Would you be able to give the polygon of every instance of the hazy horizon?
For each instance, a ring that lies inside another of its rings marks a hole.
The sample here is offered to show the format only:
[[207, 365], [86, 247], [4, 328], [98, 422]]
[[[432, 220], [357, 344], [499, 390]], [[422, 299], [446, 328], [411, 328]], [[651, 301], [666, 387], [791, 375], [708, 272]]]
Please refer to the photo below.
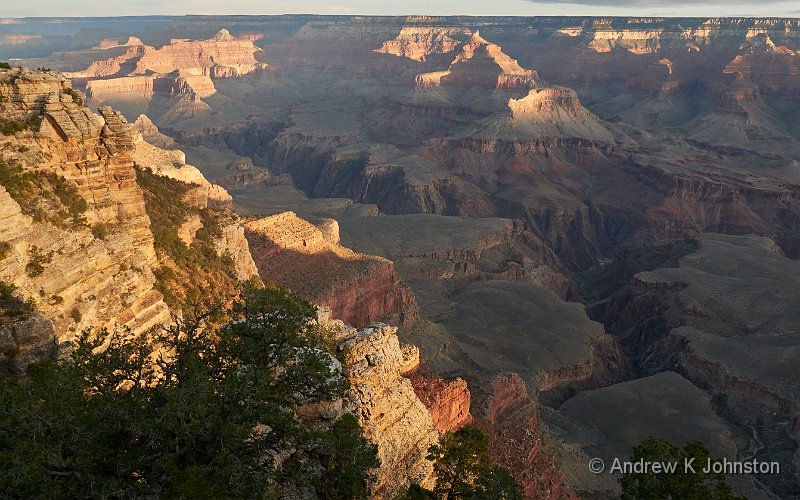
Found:
[[656, 17], [799, 17], [797, 1], [767, 0], [756, 4], [742, 1], [704, 1], [678, 0], [668, 5], [658, 1], [606, 0], [573, 0], [561, 1], [539, 0], [497, 0], [491, 3], [477, 0], [464, 0], [457, 2], [431, 2], [423, 0], [409, 0], [400, 4], [377, 3], [364, 0], [339, 0], [333, 3], [308, 0], [292, 2], [260, 2], [253, 0], [234, 0], [222, 2], [171, 0], [160, 1], [152, 0], [128, 2], [122, 5], [98, 0], [66, 3], [48, 0], [6, 7], [0, 12], [0, 17], [77, 17], [205, 15], [270, 15], [293, 14], [389, 16], [424, 15], [440, 16], [457, 15], [496, 16], [629, 16]]

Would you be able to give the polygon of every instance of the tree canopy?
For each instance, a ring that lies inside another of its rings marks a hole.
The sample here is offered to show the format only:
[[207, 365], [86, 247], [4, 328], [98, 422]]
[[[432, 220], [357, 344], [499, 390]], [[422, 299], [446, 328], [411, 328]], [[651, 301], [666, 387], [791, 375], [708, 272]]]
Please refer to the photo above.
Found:
[[[702, 472], [710, 457], [709, 452], [703, 443], [697, 440], [687, 442], [682, 449], [663, 439], [650, 437], [634, 448], [630, 462], [643, 461], [647, 463], [663, 462], [675, 462], [680, 465], [672, 473], [629, 473], [620, 478], [623, 499], [652, 500], [666, 500], [670, 499], [693, 500], [746, 500], [745, 498], [735, 495], [722, 473]], [[685, 467], [684, 463], [693, 463], [694, 467]]]
[[310, 321], [316, 311], [311, 304], [282, 290], [249, 287], [231, 310], [223, 311], [217, 306], [198, 307], [184, 319], [143, 336], [133, 337], [123, 332], [85, 332], [77, 342], [70, 362], [43, 361], [32, 366], [25, 380], [0, 380], [0, 496], [22, 498], [120, 498], [143, 497], [176, 498], [276, 498], [292, 492], [311, 493], [323, 498], [366, 498], [370, 469], [377, 465], [376, 448], [366, 442], [352, 414], [325, 425], [299, 418], [296, 408], [333, 401], [343, 395], [347, 384], [337, 372], [329, 338]]
[[446, 499], [455, 499], [464, 498], [492, 500], [517, 500], [523, 497], [522, 491], [506, 469], [493, 466], [489, 452], [490, 439], [483, 429], [468, 425], [443, 437], [439, 445], [432, 445], [429, 451], [428, 459], [433, 461], [437, 480], [433, 491], [426, 490], [417, 485], [412, 486], [404, 497], [408, 500], [419, 500], [427, 498]]

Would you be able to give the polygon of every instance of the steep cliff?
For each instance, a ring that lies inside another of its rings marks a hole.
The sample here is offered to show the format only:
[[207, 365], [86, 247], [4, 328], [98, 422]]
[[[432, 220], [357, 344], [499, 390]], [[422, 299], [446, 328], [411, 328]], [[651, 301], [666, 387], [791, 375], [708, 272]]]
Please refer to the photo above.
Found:
[[[416, 367], [404, 375], [410, 379], [416, 395], [423, 403], [429, 411], [436, 427], [442, 435], [454, 431], [473, 421], [470, 412], [471, 395], [466, 381], [460, 378], [453, 380], [446, 380], [430, 373], [426, 365]], [[419, 350], [414, 346], [409, 346], [416, 350], [417, 365], [419, 365]]]
[[[3, 188], [0, 198], [4, 220], [0, 228], [0, 239], [7, 250], [0, 264], [0, 281], [16, 286], [15, 295], [35, 301], [35, 307], [52, 325], [52, 344], [62, 346], [85, 328], [126, 326], [134, 333], [143, 332], [153, 325], [169, 321], [169, 311], [160, 294], [154, 290], [156, 257], [142, 193], [137, 185], [132, 159], [133, 139], [123, 119], [110, 109], [101, 108], [99, 116], [75, 103], [67, 80], [57, 74], [14, 69], [0, 72], [0, 93], [3, 119], [18, 120], [20, 116], [38, 116], [41, 125], [5, 138], [2, 147]], [[20, 366], [30, 360], [24, 355], [33, 346], [18, 334], [4, 340], [4, 352], [12, 354], [10, 364]]]
[[511, 374], [497, 377], [492, 383], [490, 396], [484, 403], [485, 416], [483, 421], [487, 428], [491, 438], [491, 451], [493, 460], [500, 465], [508, 468], [512, 475], [522, 487], [526, 498], [545, 499], [573, 499], [578, 498], [567, 484], [558, 469], [552, 456], [545, 450], [546, 428], [541, 424], [536, 403], [529, 398], [525, 384], [519, 376]]
[[422, 62], [426, 61], [431, 55], [449, 53], [455, 50], [459, 43], [453, 36], [464, 35], [464, 31], [456, 29], [452, 30], [411, 26], [404, 26], [396, 38], [387, 41], [374, 52], [394, 55], [399, 57], [403, 57]]
[[535, 87], [538, 81], [538, 76], [535, 71], [527, 70], [521, 67], [516, 60], [505, 54], [500, 46], [487, 41], [476, 31], [467, 43], [463, 45], [460, 52], [452, 62], [448, 70], [422, 74], [417, 77], [417, 86], [422, 87], [435, 87], [445, 85], [449, 85], [465, 87], [478, 86], [488, 88], [519, 90], [527, 90]]
[[365, 326], [378, 319], [392, 318], [410, 322], [415, 317], [416, 309], [413, 293], [396, 275], [391, 260], [357, 253], [326, 239], [318, 228], [290, 212], [280, 214], [251, 221], [245, 223], [245, 232], [254, 259], [263, 280], [286, 287], [318, 304], [331, 307], [334, 317], [356, 326]]
[[[135, 336], [155, 325], [171, 322], [170, 311], [161, 294], [169, 288], [164, 286], [164, 265], [177, 263], [162, 252], [166, 238], [162, 221], [164, 212], [187, 214], [172, 230], [190, 246], [203, 225], [214, 225], [201, 235], [207, 237], [215, 259], [228, 261], [239, 280], [257, 275], [239, 220], [224, 208], [230, 205], [230, 196], [221, 187], [211, 185], [196, 169], [181, 162], [182, 152], [161, 150], [143, 141], [116, 111], [102, 106], [96, 115], [80, 104], [81, 95], [71, 89], [69, 81], [56, 72], [0, 69], [1, 119], [19, 125], [20, 131], [6, 137], [0, 148], [2, 223], [0, 238], [4, 250], [0, 268], [0, 280], [8, 286], [9, 296], [35, 305], [35, 311], [13, 318], [10, 327], [4, 328], [3, 351], [11, 354], [10, 365], [21, 368], [47, 345], [63, 347], [82, 329], [128, 327]], [[135, 163], [160, 175], [179, 179], [186, 187], [181, 198], [163, 199], [155, 212], [137, 179]], [[23, 335], [15, 324], [35, 318], [53, 326], [37, 328], [35, 338]], [[192, 209], [204, 216], [188, 216]], [[159, 224], [150, 224], [153, 214]]]
[[377, 324], [358, 332], [347, 333], [338, 346], [343, 355], [343, 373], [351, 385], [347, 398], [347, 407], [356, 417], [362, 427], [366, 438], [378, 446], [378, 456], [381, 462], [372, 491], [373, 498], [396, 498], [411, 484], [416, 483], [430, 489], [434, 485], [433, 464], [427, 460], [428, 447], [438, 442], [439, 435], [429, 412], [415, 394], [411, 382], [400, 375], [404, 364], [404, 356], [394, 328]]

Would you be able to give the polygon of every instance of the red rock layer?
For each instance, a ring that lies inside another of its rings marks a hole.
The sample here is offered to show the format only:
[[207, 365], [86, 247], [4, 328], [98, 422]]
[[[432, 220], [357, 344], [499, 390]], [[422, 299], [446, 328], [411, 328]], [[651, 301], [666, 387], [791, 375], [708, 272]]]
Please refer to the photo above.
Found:
[[565, 483], [563, 477], [556, 467], [553, 458], [543, 450], [543, 440], [539, 426], [539, 417], [536, 405], [528, 396], [525, 384], [515, 373], [497, 378], [492, 385], [492, 392], [489, 398], [485, 420], [481, 422], [487, 429], [491, 439], [491, 450], [492, 458], [495, 463], [508, 469], [512, 475], [523, 488], [526, 498], [537, 499], [577, 499], [576, 495]]
[[470, 411], [471, 396], [466, 381], [460, 378], [448, 381], [432, 374], [424, 364], [405, 376], [410, 379], [416, 394], [430, 412], [434, 423], [442, 434], [454, 431], [473, 421]]
[[248, 222], [245, 226], [245, 233], [262, 280], [266, 283], [274, 283], [287, 288], [319, 305], [331, 307], [333, 317], [357, 327], [364, 327], [377, 320], [397, 320], [402, 323], [416, 318], [416, 303], [413, 293], [397, 276], [392, 262], [383, 258], [356, 253], [335, 243], [326, 240], [320, 230], [291, 212], [280, 214]]

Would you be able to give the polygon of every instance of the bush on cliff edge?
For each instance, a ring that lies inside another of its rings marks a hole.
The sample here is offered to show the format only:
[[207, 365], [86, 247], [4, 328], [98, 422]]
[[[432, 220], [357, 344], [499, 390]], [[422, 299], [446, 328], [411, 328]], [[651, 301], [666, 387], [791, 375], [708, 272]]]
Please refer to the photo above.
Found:
[[293, 411], [297, 406], [340, 398], [347, 387], [343, 378], [334, 376], [323, 332], [307, 325], [315, 310], [309, 303], [281, 290], [250, 287], [228, 313], [234, 321], [221, 328], [212, 327], [223, 314], [219, 306], [193, 307], [194, 313], [176, 325], [159, 329], [149, 336], [129, 337], [120, 332], [81, 336], [69, 363], [42, 362], [31, 367], [28, 380], [0, 380], [0, 496], [20, 498], [278, 498], [292, 491], [327, 498], [364, 498], [370, 469], [377, 465], [375, 447], [367, 443], [351, 414], [328, 426], [304, 423]]

